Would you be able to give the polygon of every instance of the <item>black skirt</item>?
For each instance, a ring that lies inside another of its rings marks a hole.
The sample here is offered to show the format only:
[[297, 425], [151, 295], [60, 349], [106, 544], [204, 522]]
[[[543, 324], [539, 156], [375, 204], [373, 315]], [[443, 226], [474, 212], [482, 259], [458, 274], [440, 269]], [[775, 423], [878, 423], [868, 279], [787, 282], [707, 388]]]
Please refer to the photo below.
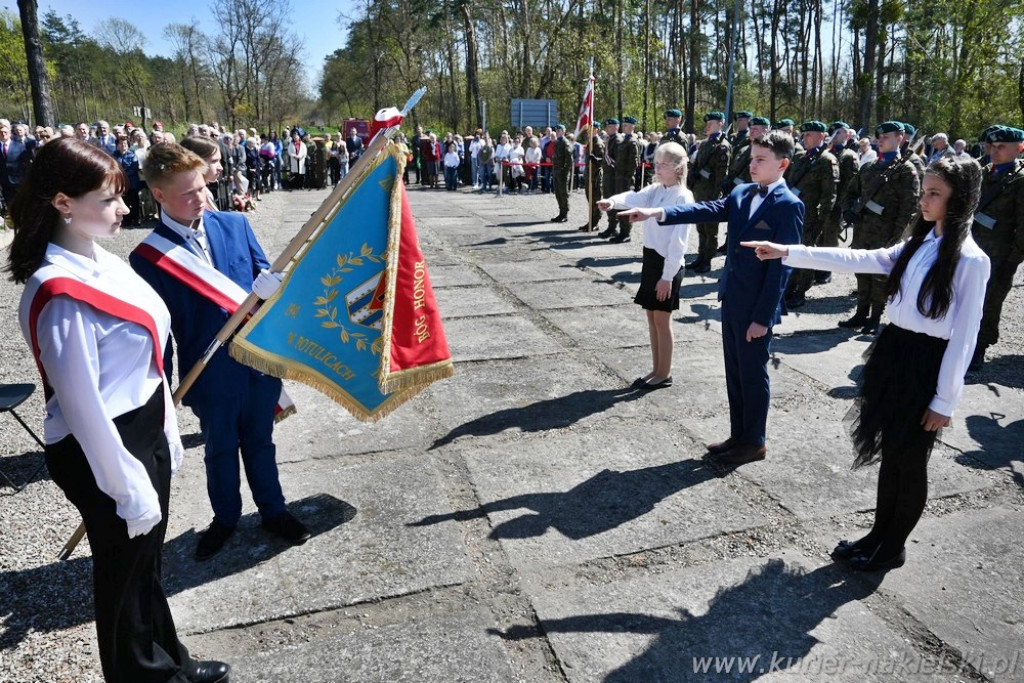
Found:
[[913, 332], [889, 323], [864, 354], [866, 362], [861, 379], [860, 394], [846, 418], [856, 453], [854, 468], [878, 462], [883, 451], [896, 453], [912, 449], [924, 449], [929, 455], [938, 433], [923, 430], [921, 420], [935, 394], [939, 372], [948, 340]]
[[681, 267], [673, 278], [670, 296], [663, 301], [659, 301], [656, 294], [656, 285], [662, 278], [665, 260], [656, 250], [645, 247], [643, 253], [641, 280], [640, 286], [633, 302], [648, 310], [671, 312], [680, 308], [679, 290], [683, 275], [683, 268]]

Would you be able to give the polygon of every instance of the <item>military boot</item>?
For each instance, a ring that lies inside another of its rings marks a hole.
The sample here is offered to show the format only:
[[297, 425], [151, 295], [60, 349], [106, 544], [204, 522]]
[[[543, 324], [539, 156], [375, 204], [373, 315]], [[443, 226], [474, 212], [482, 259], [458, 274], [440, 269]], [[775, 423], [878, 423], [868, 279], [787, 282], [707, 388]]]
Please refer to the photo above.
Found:
[[847, 320], [841, 321], [838, 324], [839, 327], [853, 329], [864, 326], [868, 322], [869, 304], [858, 304], [856, 311], [853, 317]]
[[861, 334], [876, 334], [880, 325], [880, 319], [885, 306], [884, 304], [872, 304], [870, 316], [860, 331]]

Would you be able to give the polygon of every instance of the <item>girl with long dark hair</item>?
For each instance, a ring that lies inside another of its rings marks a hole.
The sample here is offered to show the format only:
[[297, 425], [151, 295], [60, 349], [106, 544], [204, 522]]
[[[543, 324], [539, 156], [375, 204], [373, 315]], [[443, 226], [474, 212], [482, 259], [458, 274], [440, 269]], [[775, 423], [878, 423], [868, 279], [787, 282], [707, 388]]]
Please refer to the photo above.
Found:
[[853, 569], [869, 571], [891, 569], [905, 563], [905, 542], [919, 520], [927, 499], [927, 462], [939, 429], [947, 425], [962, 395], [965, 371], [973, 354], [990, 267], [989, 259], [971, 237], [973, 214], [979, 201], [981, 172], [976, 162], [945, 157], [932, 162], [924, 175], [919, 214], [911, 225], [909, 239], [892, 247], [873, 250], [857, 250], [779, 245], [767, 242], [745, 242], [741, 245], [754, 248], [759, 259], [783, 258], [788, 266], [834, 271], [889, 275], [887, 313], [891, 321], [869, 351], [851, 430], [856, 452], [855, 468], [880, 461], [875, 520], [870, 533], [855, 542], [841, 541], [832, 553], [834, 558], [847, 561]]
[[104, 678], [109, 682], [223, 683], [229, 679], [226, 663], [194, 661], [179, 641], [162, 586], [160, 572], [172, 472], [181, 464], [183, 451], [162, 361], [170, 329], [170, 314], [158, 294], [125, 263], [96, 244], [97, 239], [116, 236], [129, 209], [121, 199], [128, 182], [120, 165], [100, 148], [75, 138], [61, 138], [45, 144], [10, 207], [15, 233], [6, 269], [16, 282], [25, 284], [19, 311], [20, 325], [37, 363], [46, 395], [45, 458], [51, 477], [82, 515], [92, 552], [97, 639]]

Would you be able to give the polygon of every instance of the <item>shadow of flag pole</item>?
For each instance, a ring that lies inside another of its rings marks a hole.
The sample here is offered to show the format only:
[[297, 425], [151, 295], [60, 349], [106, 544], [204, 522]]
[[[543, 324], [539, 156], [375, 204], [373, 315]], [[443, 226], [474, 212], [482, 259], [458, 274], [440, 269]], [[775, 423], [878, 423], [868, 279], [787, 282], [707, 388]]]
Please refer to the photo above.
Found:
[[[399, 125], [392, 125], [381, 130], [376, 134], [365, 151], [357, 160], [355, 164], [274, 261], [270, 270], [274, 272], [283, 272], [297, 255], [307, 244], [312, 236], [337, 205], [343, 202], [362, 178], [362, 169], [370, 165], [379, 154], [384, 151], [399, 129]], [[183, 378], [173, 394], [173, 404], [177, 406], [220, 348], [227, 343], [261, 300], [254, 293], [250, 293], [213, 339], [200, 359]], [[57, 560], [67, 560], [83, 537], [86, 531], [84, 523], [80, 524], [57, 555]], [[426, 87], [421, 87], [408, 99], [401, 112], [401, 117], [405, 116], [426, 92]]]

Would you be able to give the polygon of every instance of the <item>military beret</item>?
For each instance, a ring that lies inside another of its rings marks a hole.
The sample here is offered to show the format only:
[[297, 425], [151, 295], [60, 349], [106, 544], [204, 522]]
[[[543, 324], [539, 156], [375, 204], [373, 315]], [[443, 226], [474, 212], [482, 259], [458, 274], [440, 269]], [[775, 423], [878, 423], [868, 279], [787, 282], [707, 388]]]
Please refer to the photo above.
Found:
[[561, 123], [559, 123], [555, 125], [555, 129], [564, 131], [566, 128], [565, 124]]
[[986, 141], [991, 143], [1000, 142], [1024, 142], [1024, 130], [1016, 128], [1004, 126], [994, 126], [989, 129], [986, 137]]
[[909, 123], [901, 122], [904, 130], [907, 136], [911, 137], [915, 135], [917, 131], [916, 127]]
[[783, 118], [777, 122], [776, 126], [780, 128], [785, 127], [793, 127], [796, 123], [791, 119], [787, 118]]
[[704, 119], [705, 122], [712, 121], [712, 120], [723, 121], [725, 120], [725, 114], [720, 111], [712, 111], [705, 114]]
[[875, 131], [876, 137], [886, 133], [905, 133], [905, 130], [901, 122], [892, 120], [894, 121], [887, 121], [882, 123], [877, 126]]
[[849, 129], [850, 127], [848, 124], [842, 121], [836, 121], [831, 123], [829, 127], [829, 132], [834, 133], [840, 129]]
[[769, 119], [764, 117], [752, 117], [750, 120], [750, 125], [755, 126], [761, 126], [770, 128], [771, 124]]
[[665, 111], [664, 118], [682, 118], [682, 112], [678, 109], [672, 108], [674, 109], [669, 109]]
[[753, 118], [753, 114], [748, 111], [742, 111], [735, 113], [734, 118], [737, 119], [749, 119]]
[[800, 132], [818, 132], [823, 133], [827, 132], [827, 128], [824, 122], [811, 120], [803, 123], [800, 127]]
[[983, 143], [988, 142], [988, 136], [990, 132], [999, 127], [998, 125], [992, 125], [983, 130], [979, 136], [978, 142]]
[[605, 119], [604, 124], [605, 126], [610, 125], [619, 125], [619, 122], [620, 123], [618, 119], [613, 117], [612, 117]]
[[637, 122], [637, 118], [630, 116], [624, 116], [622, 119], [622, 123], [629, 124], [634, 124], [634, 126]]

